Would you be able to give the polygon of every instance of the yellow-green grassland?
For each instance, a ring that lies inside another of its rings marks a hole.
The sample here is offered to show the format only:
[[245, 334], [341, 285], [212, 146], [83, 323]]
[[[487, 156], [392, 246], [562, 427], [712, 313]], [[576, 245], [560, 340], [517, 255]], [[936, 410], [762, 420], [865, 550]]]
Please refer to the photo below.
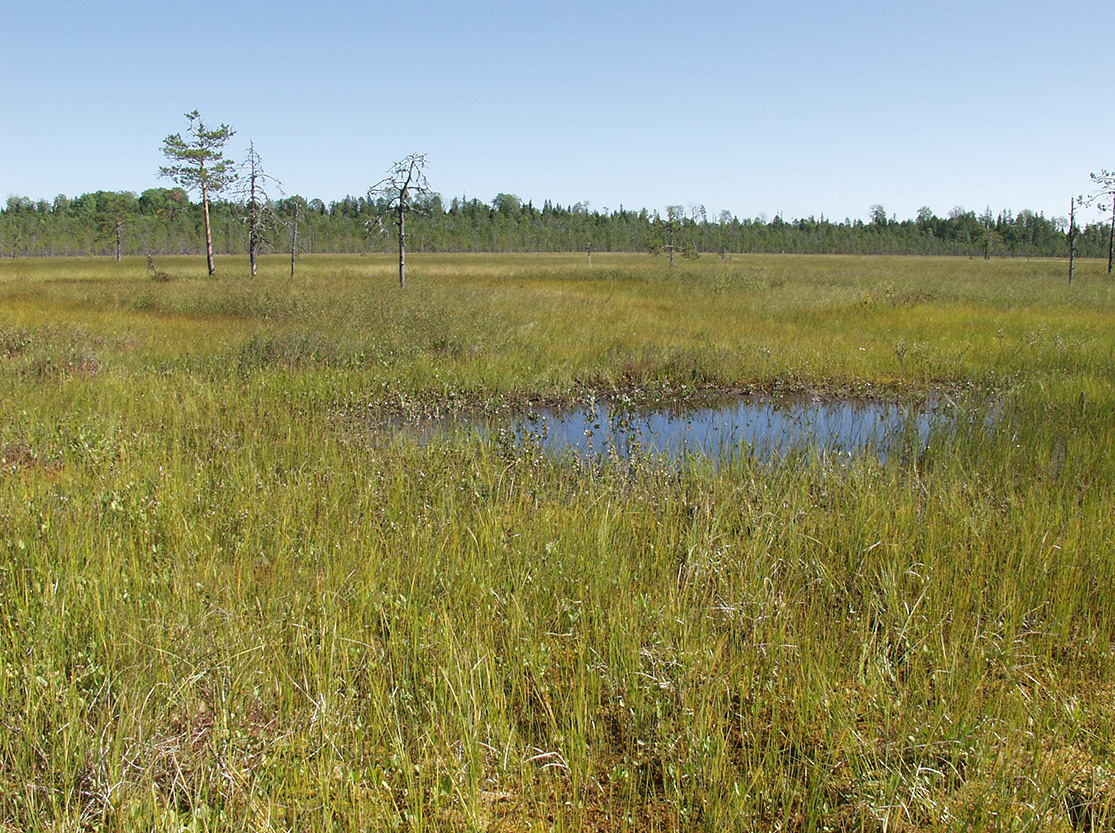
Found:
[[[719, 830], [1112, 830], [1115, 811], [1115, 284], [1099, 261], [1078, 262], [1073, 285], [1056, 260], [745, 255], [689, 261], [600, 253], [585, 255], [412, 255], [406, 290], [399, 290], [391, 256], [303, 256], [294, 277], [278, 255], [248, 279], [246, 259], [221, 258], [211, 279], [201, 258], [159, 258], [157, 280], [142, 259], [0, 259], [0, 831]], [[969, 427], [909, 454], [836, 460], [808, 452], [766, 462], [741, 454], [725, 462], [614, 457], [593, 463], [469, 435], [406, 441], [383, 426], [443, 413], [490, 414], [593, 397], [651, 404], [735, 391], [907, 399], [943, 397], [974, 415]]]

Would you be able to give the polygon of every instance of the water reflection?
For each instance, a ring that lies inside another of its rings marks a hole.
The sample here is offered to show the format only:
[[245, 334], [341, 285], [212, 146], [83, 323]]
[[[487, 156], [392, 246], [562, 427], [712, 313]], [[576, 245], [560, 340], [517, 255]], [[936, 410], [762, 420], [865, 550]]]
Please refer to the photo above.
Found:
[[746, 455], [766, 460], [813, 453], [833, 457], [873, 456], [883, 461], [894, 451], [922, 453], [934, 435], [954, 433], [962, 414], [948, 398], [914, 404], [846, 399], [786, 398], [742, 396], [696, 406], [676, 406], [659, 410], [642, 410], [597, 403], [577, 408], [543, 408], [500, 419], [455, 419], [394, 428], [404, 437], [427, 441], [471, 433], [504, 443], [536, 447], [558, 455], [572, 454], [586, 460], [607, 457], [664, 456], [674, 460], [696, 455], [716, 461]]

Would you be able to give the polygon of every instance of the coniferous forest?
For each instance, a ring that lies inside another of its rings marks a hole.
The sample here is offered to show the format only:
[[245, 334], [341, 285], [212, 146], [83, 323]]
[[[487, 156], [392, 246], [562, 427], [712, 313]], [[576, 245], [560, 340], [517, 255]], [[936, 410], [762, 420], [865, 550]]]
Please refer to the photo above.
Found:
[[[597, 210], [580, 203], [567, 207], [547, 201], [540, 206], [503, 192], [487, 203], [476, 198], [427, 196], [408, 222], [408, 248], [414, 252], [564, 252], [583, 251], [660, 253], [664, 247], [664, 227], [678, 250], [692, 255], [727, 253], [888, 254], [1017, 257], [1055, 257], [1067, 255], [1068, 221], [1028, 210], [975, 213], [958, 207], [941, 218], [925, 207], [912, 219], [889, 218], [882, 206], [872, 206], [870, 221], [826, 218], [739, 218], [725, 211], [710, 217], [702, 206], [671, 206], [667, 219], [649, 210]], [[1, 257], [190, 254], [204, 251], [203, 208], [181, 188], [151, 188], [142, 193], [97, 191], [72, 198], [60, 195], [50, 201], [10, 195], [0, 213], [0, 253]], [[295, 216], [298, 224], [297, 246], [301, 252], [336, 253], [383, 252], [395, 250], [397, 240], [377, 222], [385, 207], [373, 198], [349, 196], [334, 202], [291, 196], [273, 202], [266, 251], [289, 251]], [[214, 250], [221, 255], [247, 252], [248, 230], [245, 205], [234, 200], [215, 200], [211, 205]], [[1109, 228], [1096, 222], [1079, 231], [1076, 242], [1080, 257], [1107, 257]]]

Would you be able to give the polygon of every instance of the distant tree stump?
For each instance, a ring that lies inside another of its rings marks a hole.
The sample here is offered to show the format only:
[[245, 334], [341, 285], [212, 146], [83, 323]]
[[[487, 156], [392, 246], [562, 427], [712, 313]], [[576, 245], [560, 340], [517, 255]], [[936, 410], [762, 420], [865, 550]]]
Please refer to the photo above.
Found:
[[151, 255], [147, 255], [147, 274], [151, 275], [154, 280], [159, 281], [164, 281], [169, 280], [169, 275], [165, 272], [158, 270]]

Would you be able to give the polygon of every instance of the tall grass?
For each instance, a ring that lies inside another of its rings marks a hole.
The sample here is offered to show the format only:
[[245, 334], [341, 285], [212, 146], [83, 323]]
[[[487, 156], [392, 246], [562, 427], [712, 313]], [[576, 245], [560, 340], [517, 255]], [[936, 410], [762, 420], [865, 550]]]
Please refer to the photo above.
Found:
[[[683, 264], [596, 254], [593, 265], [573, 257], [415, 257], [405, 293], [392, 287], [390, 258], [304, 258], [292, 283], [276, 258], [254, 282], [231, 260], [212, 281], [191, 261], [159, 263], [172, 279], [152, 282], [140, 262], [0, 261], [0, 830], [710, 829], [809, 830], [1104, 829], [1112, 824], [1115, 692], [1113, 304], [1100, 264], [1085, 263], [1070, 290], [1057, 263], [868, 258], [742, 257]], [[713, 388], [921, 395], [942, 391], [974, 411], [971, 430], [901, 455], [839, 463], [806, 453], [776, 464], [741, 457], [723, 466], [640, 459], [589, 466], [471, 437], [423, 444], [382, 441], [383, 418], [595, 395], [674, 397]], [[988, 433], [980, 407], [993, 396], [998, 427]]]

